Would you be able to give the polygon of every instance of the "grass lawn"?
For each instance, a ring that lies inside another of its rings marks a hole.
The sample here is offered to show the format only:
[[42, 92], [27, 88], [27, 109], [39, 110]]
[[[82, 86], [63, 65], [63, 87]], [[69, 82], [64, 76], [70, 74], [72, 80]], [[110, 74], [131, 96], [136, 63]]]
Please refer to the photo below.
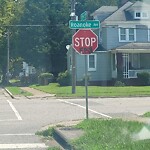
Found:
[[32, 96], [32, 94], [23, 90], [22, 90], [18, 87], [5, 87], [14, 95], [21, 95], [28, 96]]
[[136, 136], [133, 136], [139, 134], [142, 128], [145, 127], [150, 129], [150, 126], [148, 127], [142, 123], [137, 122], [133, 122], [129, 121], [130, 122], [119, 120], [107, 120], [89, 119], [91, 120], [86, 120], [81, 123], [77, 125], [77, 127], [84, 130], [85, 132], [85, 134], [83, 136], [76, 140], [72, 142], [76, 150], [146, 150], [150, 149], [150, 137], [146, 140], [139, 139], [135, 140], [136, 139], [132, 138]]
[[[134, 86], [116, 87], [111, 87], [93, 86], [89, 86], [88, 89], [88, 93], [89, 97], [121, 97], [138, 96], [150, 96], [150, 86], [137, 86], [139, 87]], [[77, 86], [76, 89], [76, 94], [72, 94], [71, 91], [72, 91], [72, 87], [71, 86], [67, 86], [63, 87], [59, 86], [57, 83], [52, 83], [46, 86], [41, 86], [33, 85], [32, 87], [48, 93], [55, 94], [59, 97], [84, 97], [85, 95], [85, 87], [83, 86]]]
[[[144, 138], [149, 134], [145, 132], [150, 132], [150, 126], [143, 123], [132, 121], [124, 121], [120, 119], [113, 119], [109, 120], [99, 119], [89, 119], [83, 121], [74, 127], [77, 128], [82, 129], [84, 132], [83, 136], [80, 137], [72, 141], [70, 141], [71, 144], [74, 148], [74, 150], [149, 150], [150, 148], [150, 135], [148, 138]], [[38, 135], [42, 135], [46, 137], [53, 136], [53, 128], [49, 128], [49, 129], [39, 133]], [[147, 135], [145, 136], [139, 136], [141, 135]], [[147, 129], [146, 130], [146, 131], [143, 130]]]
[[143, 117], [150, 117], [150, 112], [145, 112], [147, 113], [143, 114]]

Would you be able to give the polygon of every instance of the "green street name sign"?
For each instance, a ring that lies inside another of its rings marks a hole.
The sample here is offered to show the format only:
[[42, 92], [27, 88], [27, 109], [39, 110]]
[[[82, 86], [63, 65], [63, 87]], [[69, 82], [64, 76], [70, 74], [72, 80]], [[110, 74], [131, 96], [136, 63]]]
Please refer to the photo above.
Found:
[[88, 14], [88, 12], [86, 11], [84, 12], [80, 15], [80, 19], [83, 21], [87, 20]]
[[100, 28], [100, 22], [97, 20], [92, 20], [80, 21], [70, 20], [69, 23], [69, 28], [72, 29], [91, 29], [92, 27], [92, 29], [96, 28]]

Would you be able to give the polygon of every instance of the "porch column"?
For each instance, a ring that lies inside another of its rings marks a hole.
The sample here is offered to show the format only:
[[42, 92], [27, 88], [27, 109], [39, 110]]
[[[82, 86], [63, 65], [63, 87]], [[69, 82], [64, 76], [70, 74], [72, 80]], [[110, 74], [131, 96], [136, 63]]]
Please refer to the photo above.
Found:
[[118, 80], [122, 80], [123, 78], [123, 60], [122, 53], [118, 53], [116, 54], [117, 58], [117, 76]]

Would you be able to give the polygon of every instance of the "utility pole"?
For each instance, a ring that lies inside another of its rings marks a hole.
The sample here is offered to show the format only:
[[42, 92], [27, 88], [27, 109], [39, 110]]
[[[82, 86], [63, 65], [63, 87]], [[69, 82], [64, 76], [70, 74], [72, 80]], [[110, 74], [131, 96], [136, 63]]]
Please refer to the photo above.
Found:
[[7, 80], [7, 84], [9, 84], [9, 59], [10, 55], [9, 57], [10, 51], [10, 32], [8, 28], [7, 35], [7, 75], [6, 73]]
[[[75, 50], [74, 51], [73, 47], [71, 47], [72, 49], [72, 94], [75, 94], [76, 92], [76, 63]], [[71, 15], [71, 20], [76, 20], [75, 10], [76, 0], [71, 0], [71, 13], [70, 17]], [[74, 28], [72, 31], [72, 37], [76, 31]]]

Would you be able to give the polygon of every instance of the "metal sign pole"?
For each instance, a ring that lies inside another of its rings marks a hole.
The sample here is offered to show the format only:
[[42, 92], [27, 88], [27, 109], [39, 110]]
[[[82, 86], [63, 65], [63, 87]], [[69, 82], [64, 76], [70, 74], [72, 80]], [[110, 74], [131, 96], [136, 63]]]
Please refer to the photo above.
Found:
[[10, 49], [10, 32], [8, 28], [7, 35], [7, 74], [6, 72], [7, 76], [6, 74], [7, 78], [7, 86], [9, 83], [9, 59], [10, 55], [9, 57]]
[[85, 55], [85, 84], [86, 98], [86, 119], [90, 118], [89, 117], [88, 112], [88, 76], [87, 71], [88, 73], [87, 68], [87, 55]]
[[[72, 48], [72, 94], [75, 94], [76, 92], [76, 61], [75, 63], [76, 60], [75, 55], [75, 51], [73, 47]], [[71, 0], [71, 20], [76, 20], [75, 10], [76, 0]], [[72, 35], [74, 35], [76, 31], [77, 30], [72, 30]]]

